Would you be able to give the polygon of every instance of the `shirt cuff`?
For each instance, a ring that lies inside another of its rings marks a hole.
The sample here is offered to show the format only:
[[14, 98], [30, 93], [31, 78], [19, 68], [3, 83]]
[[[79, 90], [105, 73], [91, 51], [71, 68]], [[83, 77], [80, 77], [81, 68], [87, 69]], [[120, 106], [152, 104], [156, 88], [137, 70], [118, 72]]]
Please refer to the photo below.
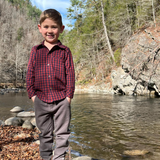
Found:
[[72, 90], [68, 90], [66, 93], [66, 97], [68, 97], [72, 99], [74, 95], [74, 89]]

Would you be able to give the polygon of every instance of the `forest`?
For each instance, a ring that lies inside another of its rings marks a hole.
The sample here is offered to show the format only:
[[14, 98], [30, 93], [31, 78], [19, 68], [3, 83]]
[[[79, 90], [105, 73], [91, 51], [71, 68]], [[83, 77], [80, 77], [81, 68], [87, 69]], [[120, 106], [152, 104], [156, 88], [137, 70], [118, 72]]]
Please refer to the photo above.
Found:
[[92, 82], [105, 82], [107, 76], [109, 76], [111, 71], [113, 67], [117, 67], [121, 65], [121, 51], [130, 37], [137, 32], [149, 26], [158, 24], [160, 12], [160, 1], [156, 0], [124, 0], [120, 1], [116, 0], [71, 0], [71, 6], [68, 10], [68, 17], [75, 22], [71, 31], [64, 33], [64, 43], [70, 47], [74, 56], [74, 60], [76, 68], [76, 78], [78, 84], [86, 84]]
[[30, 52], [32, 46], [40, 42], [41, 41], [41, 37], [39, 33], [38, 32], [36, 23], [37, 25], [39, 17], [39, 16], [41, 12], [40, 10], [32, 6], [29, 0], [0, 0], [0, 20], [1, 24], [0, 29], [0, 62], [0, 82], [3, 83], [13, 83], [15, 87], [18, 83], [24, 84], [25, 83], [25, 79], [27, 67], [27, 64]]
[[[71, 22], [68, 26], [72, 29], [66, 30], [60, 35], [60, 40], [71, 49], [73, 56], [75, 65], [76, 79], [76, 84], [87, 84], [94, 81], [94, 83], [105, 82], [107, 76], [109, 76], [112, 69], [121, 65], [121, 51], [130, 37], [137, 32], [151, 25], [158, 25], [160, 17], [160, 0], [124, 0], [120, 1], [116, 0], [71, 0], [71, 6], [67, 10], [67, 16]], [[19, 83], [25, 83], [25, 79], [28, 60], [32, 46], [42, 41], [42, 37], [38, 32], [37, 26], [39, 17], [41, 11], [35, 7], [31, 5], [30, 0], [0, 0], [0, 19], [1, 23], [0, 30], [0, 51], [0, 83], [14, 83], [15, 87]]]

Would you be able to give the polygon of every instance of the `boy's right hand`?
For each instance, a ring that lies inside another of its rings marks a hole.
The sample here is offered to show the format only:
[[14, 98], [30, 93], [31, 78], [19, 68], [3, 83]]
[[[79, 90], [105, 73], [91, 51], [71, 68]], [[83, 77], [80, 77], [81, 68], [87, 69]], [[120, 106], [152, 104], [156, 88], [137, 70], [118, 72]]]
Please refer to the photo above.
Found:
[[31, 98], [33, 102], [34, 102], [36, 95]]

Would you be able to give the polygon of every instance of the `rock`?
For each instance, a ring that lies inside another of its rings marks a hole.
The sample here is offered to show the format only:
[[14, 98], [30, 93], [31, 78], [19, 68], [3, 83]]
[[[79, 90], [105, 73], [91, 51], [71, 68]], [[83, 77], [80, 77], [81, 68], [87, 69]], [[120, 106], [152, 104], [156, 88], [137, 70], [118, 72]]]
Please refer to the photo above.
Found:
[[123, 152], [124, 155], [133, 156], [142, 156], [147, 154], [150, 153], [149, 151], [145, 150], [127, 150]]
[[111, 73], [112, 85], [113, 89], [115, 94], [128, 95], [146, 95], [150, 94], [151, 95], [153, 91], [151, 92], [149, 92], [147, 88], [139, 81], [134, 80], [129, 74], [124, 72], [124, 70], [120, 67], [118, 68], [114, 70], [113, 69]]
[[21, 118], [15, 117], [10, 117], [12, 118], [7, 118], [9, 119], [5, 120], [5, 125], [10, 125], [17, 126], [21, 126], [23, 124], [23, 120]]
[[37, 141], [33, 142], [37, 144], [40, 145], [40, 140], [36, 140]]
[[23, 134], [18, 134], [13, 137], [13, 139], [18, 140], [29, 138], [32, 136], [29, 134], [21, 133]]
[[0, 121], [0, 126], [4, 126], [5, 124], [5, 122], [1, 120]]
[[25, 121], [26, 120], [31, 120], [34, 116], [35, 118], [35, 112], [31, 111], [22, 111], [24, 112], [19, 112], [17, 115], [17, 117], [19, 117]]
[[33, 127], [32, 123], [28, 120], [27, 120], [23, 123], [22, 128], [33, 129]]
[[82, 157], [73, 158], [73, 160], [92, 160], [92, 158], [87, 156], [80, 156]]
[[14, 108], [10, 110], [11, 112], [15, 113], [23, 111], [23, 109], [21, 107], [17, 106], [14, 107]]
[[0, 94], [3, 95], [4, 95], [4, 93], [1, 89], [0, 91]]
[[31, 122], [33, 126], [37, 126], [36, 123], [36, 122], [35, 118], [33, 118], [29, 121]]
[[[157, 27], [151, 26], [143, 30], [138, 32], [131, 37], [128, 41], [124, 48], [122, 50], [121, 59], [121, 63], [122, 67], [125, 72], [126, 73], [131, 76], [132, 79], [135, 80], [137, 85], [140, 85], [144, 87], [142, 88], [141, 86], [142, 92], [142, 94], [146, 92], [147, 90], [151, 91], [155, 91], [155, 95], [160, 96], [160, 83], [159, 79], [160, 75], [160, 66], [159, 68], [160, 62], [160, 31], [160, 27], [159, 25], [155, 26]], [[137, 92], [137, 89], [140, 90], [136, 85], [134, 91]]]
[[[137, 81], [136, 81], [133, 79], [132, 78], [129, 74], [125, 73], [123, 69], [120, 67], [115, 70], [112, 70], [111, 74], [112, 84], [113, 89], [115, 94], [129, 95], [133, 95], [136, 94], [140, 95], [142, 91], [145, 88], [139, 84], [140, 85], [137, 85]], [[135, 88], [137, 89], [135, 92]]]
[[35, 112], [31, 111], [29, 112], [23, 111], [25, 112], [21, 112], [17, 114], [17, 117], [35, 117]]

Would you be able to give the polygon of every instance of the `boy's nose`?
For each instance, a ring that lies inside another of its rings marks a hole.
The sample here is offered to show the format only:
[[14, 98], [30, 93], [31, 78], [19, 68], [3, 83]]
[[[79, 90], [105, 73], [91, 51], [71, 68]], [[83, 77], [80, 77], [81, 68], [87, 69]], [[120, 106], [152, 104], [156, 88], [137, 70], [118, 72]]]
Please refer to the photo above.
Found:
[[52, 29], [50, 28], [48, 28], [48, 32], [52, 32]]

